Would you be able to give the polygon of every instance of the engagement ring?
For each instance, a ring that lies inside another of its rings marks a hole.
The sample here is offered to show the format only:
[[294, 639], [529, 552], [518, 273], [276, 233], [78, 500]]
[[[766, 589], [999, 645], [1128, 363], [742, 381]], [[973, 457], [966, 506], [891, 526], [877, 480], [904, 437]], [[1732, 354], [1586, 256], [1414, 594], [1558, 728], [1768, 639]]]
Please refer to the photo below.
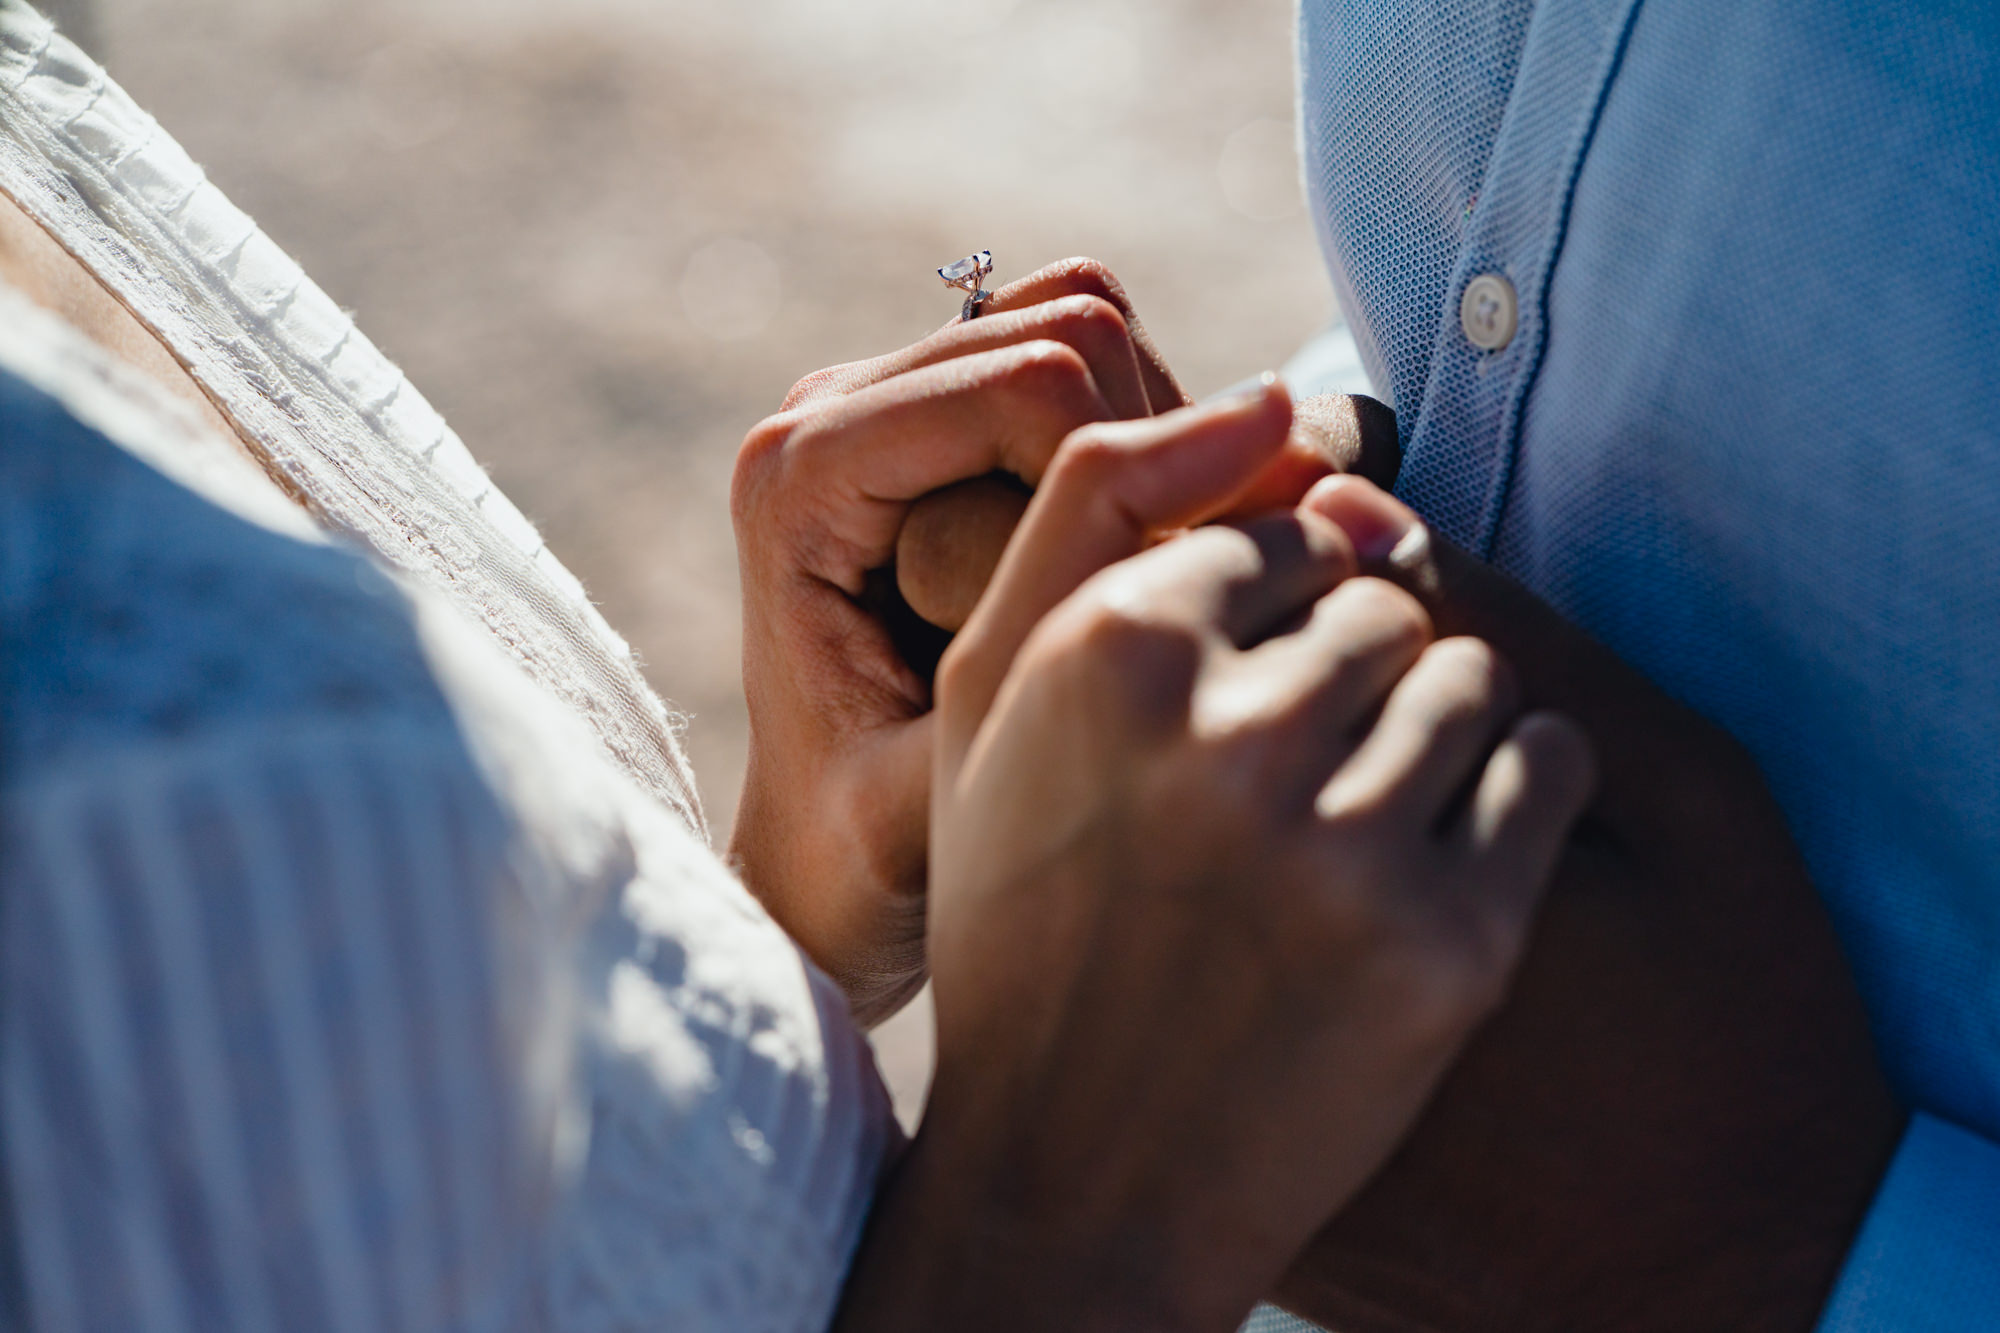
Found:
[[948, 287], [965, 292], [967, 296], [962, 312], [962, 321], [969, 321], [978, 317], [984, 302], [992, 295], [983, 289], [982, 283], [993, 272], [993, 256], [991, 250], [985, 250], [936, 270]]

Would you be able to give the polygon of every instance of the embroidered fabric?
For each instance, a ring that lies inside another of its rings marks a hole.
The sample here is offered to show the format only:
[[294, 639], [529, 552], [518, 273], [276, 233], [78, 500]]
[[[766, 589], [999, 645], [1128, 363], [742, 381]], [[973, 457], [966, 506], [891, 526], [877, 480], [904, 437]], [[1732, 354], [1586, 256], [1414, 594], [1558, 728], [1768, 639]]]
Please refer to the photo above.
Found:
[[705, 837], [699, 797], [678, 735], [680, 724], [645, 683], [627, 643], [611, 629], [526, 518], [491, 482], [440, 416], [301, 269], [218, 190], [174, 140], [101, 69], [23, 0], [0, 0], [0, 186], [155, 332], [224, 411], [274, 476], [330, 528], [355, 538], [391, 567], [425, 581], [488, 630], [535, 680], [586, 720], [608, 754]]

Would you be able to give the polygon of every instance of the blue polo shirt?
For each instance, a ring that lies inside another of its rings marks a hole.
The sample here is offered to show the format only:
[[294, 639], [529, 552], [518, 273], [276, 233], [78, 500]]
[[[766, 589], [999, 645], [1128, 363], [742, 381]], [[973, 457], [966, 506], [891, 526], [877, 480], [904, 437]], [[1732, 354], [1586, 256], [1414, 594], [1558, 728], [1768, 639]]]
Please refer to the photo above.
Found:
[[2000, 1328], [2000, 573], [2000, 7], [1987, 3], [1733, 0], [1303, 0], [1301, 48], [1305, 170], [1338, 290], [1373, 381], [1397, 406], [1408, 455], [1399, 490], [1449, 538], [1493, 560], [1754, 752], [1781, 802], [1855, 963], [1892, 1076], [1918, 1115], [1823, 1319], [1828, 1331]]

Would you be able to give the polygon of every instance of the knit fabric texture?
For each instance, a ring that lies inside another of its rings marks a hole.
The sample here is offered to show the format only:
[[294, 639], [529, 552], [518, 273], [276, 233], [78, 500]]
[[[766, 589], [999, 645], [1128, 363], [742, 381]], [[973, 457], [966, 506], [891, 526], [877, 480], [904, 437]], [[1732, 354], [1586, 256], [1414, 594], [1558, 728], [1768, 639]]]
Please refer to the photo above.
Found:
[[[1913, 1105], [1971, 1131], [1908, 1160], [1991, 1154], [2000, 1126], [2000, 426], [2000, 10], [1963, 0], [1787, 6], [1772, 0], [1498, 0], [1467, 7], [1430, 0], [1304, 0], [1300, 43], [1306, 176], [1341, 299], [1378, 386], [1395, 398], [1408, 455], [1398, 489], [1448, 538], [1491, 558], [1670, 692], [1727, 728], [1754, 753], [1785, 810], [1857, 969], [1892, 1076]], [[1913, 1313], [1874, 1327], [1971, 1327], [2000, 1305], [2000, 1253], [1954, 1270], [1954, 1288], [1900, 1294]], [[1514, 335], [1492, 350], [1469, 338], [1459, 308], [1469, 282], [1500, 277], [1519, 302]], [[2000, 1214], [1991, 1168], [1970, 1162], [1928, 1178], [1982, 1194], [1959, 1207], [1897, 1208], [1897, 1226], [1949, 1229], [1973, 1207]]]

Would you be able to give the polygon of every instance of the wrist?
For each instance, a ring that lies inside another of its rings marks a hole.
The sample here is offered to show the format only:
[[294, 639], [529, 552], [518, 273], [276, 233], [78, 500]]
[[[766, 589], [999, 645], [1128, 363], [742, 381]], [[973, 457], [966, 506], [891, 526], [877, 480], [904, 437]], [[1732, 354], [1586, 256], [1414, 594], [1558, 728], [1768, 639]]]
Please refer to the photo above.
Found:
[[881, 1193], [847, 1288], [837, 1333], [932, 1333], [942, 1327], [961, 1333], [1015, 1333], [1028, 1328], [1053, 1333], [1232, 1333], [1249, 1309], [1204, 1308], [1191, 1294], [1186, 1253], [1173, 1218], [1127, 1214], [1082, 1222], [1026, 1206], [1011, 1186], [1010, 1154], [968, 1142], [927, 1116], [926, 1125]]

